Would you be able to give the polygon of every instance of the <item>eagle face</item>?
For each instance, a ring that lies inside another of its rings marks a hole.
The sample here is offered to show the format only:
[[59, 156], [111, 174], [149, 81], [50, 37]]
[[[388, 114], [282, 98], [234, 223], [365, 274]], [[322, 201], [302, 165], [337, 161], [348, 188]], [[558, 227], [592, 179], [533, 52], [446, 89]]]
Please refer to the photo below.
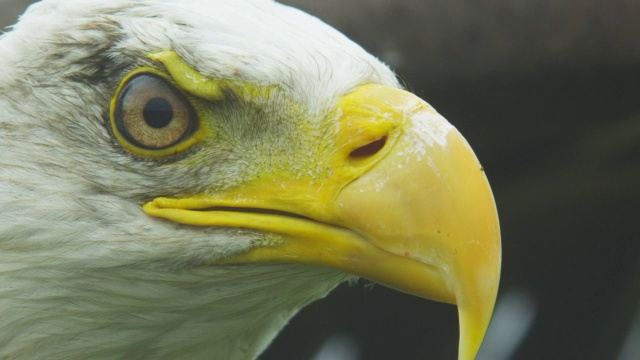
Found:
[[0, 358], [67, 358], [168, 357], [247, 359], [256, 357], [296, 312], [346, 280], [365, 277], [406, 292], [459, 305], [461, 325], [460, 359], [473, 358], [482, 339], [495, 301], [500, 263], [499, 229], [492, 194], [475, 156], [459, 133], [423, 101], [401, 89], [392, 71], [344, 36], [311, 16], [271, 1], [92, 1], [48, 0], [32, 6], [13, 29], [0, 38], [0, 141], [0, 320]]

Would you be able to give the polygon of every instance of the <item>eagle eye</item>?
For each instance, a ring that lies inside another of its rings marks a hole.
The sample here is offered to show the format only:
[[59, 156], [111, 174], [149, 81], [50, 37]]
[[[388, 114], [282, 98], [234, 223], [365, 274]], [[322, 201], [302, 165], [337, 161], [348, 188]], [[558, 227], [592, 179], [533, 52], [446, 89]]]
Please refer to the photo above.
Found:
[[162, 150], [170, 148], [184, 141], [197, 131], [198, 123], [195, 112], [183, 94], [178, 91], [168, 82], [159, 76], [148, 74], [139, 74], [131, 78], [122, 86], [115, 102], [115, 108], [113, 114], [114, 128], [120, 140], [141, 149], [148, 150]]

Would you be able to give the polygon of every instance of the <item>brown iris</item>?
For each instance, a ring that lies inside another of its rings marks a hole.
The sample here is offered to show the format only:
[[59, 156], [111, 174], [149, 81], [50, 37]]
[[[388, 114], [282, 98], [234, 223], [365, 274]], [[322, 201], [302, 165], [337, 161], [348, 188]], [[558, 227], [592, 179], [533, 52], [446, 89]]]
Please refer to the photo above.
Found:
[[197, 130], [197, 123], [193, 109], [183, 95], [175, 90], [167, 81], [154, 75], [142, 74], [130, 79], [123, 88], [117, 101], [115, 116], [117, 129], [127, 141], [140, 148], [155, 150], [168, 148], [182, 141]]

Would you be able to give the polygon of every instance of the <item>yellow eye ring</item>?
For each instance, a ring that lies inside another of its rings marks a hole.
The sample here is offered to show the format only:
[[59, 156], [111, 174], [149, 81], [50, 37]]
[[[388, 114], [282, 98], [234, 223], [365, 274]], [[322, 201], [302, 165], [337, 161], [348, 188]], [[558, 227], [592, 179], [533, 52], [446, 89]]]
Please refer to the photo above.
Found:
[[185, 95], [180, 91], [158, 70], [145, 68], [133, 72], [124, 78], [111, 102], [111, 122], [112, 130], [116, 138], [125, 149], [133, 153], [147, 157], [165, 157], [186, 150], [200, 139], [202, 131], [197, 113]]

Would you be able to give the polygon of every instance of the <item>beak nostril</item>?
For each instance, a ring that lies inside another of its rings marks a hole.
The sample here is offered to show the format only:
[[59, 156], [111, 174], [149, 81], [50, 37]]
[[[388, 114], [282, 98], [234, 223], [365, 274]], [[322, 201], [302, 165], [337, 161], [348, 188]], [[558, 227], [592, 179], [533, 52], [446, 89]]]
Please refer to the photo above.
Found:
[[376, 154], [385, 146], [387, 140], [386, 136], [360, 147], [352, 151], [349, 156], [352, 158], [362, 158], [372, 156]]

